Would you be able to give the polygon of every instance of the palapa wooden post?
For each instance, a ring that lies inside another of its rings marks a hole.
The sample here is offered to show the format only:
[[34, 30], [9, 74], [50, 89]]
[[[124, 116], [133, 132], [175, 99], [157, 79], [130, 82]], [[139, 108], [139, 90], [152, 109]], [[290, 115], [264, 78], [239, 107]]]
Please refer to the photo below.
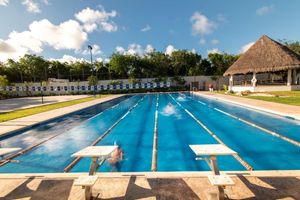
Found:
[[287, 86], [290, 86], [292, 83], [292, 70], [290, 69], [288, 69], [287, 80]]

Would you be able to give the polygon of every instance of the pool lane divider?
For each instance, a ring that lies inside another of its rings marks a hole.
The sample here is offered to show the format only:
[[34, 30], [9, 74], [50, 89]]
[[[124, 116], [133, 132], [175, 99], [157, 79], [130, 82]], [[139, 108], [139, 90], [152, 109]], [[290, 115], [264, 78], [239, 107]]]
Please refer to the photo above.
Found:
[[62, 133], [57, 134], [35, 144], [24, 149], [16, 153], [5, 158], [1, 160], [0, 161], [0, 167], [3, 166], [8, 163], [12, 161], [12, 159], [16, 158], [18, 156], [22, 155], [27, 152], [31, 150], [48, 141], [64, 133], [65, 132], [60, 132]]
[[[300, 147], [300, 142], [299, 142], [287, 137], [275, 132], [260, 126], [256, 124], [251, 122], [238, 117], [229, 113], [224, 111], [217, 108], [212, 108], [215, 110], [223, 114], [240, 121], [251, 126], [261, 130], [267, 133], [272, 135], [273, 136], [277, 137], [299, 147]], [[189, 98], [193, 100], [193, 99], [189, 97]], [[199, 100], [198, 102], [200, 103]]]
[[[140, 102], [146, 97], [144, 95], [137, 103], [130, 108], [129, 109], [125, 114], [121, 117], [108, 129], [99, 137], [93, 142], [88, 146], [94, 146], [99, 142], [108, 134], [126, 117], [133, 109], [137, 107]], [[76, 157], [68, 166], [64, 168], [64, 171], [65, 173], [71, 170], [75, 165], [76, 164], [83, 158], [81, 157]]]
[[[217, 141], [221, 144], [226, 146], [229, 147], [217, 136], [208, 128], [197, 118], [188, 110], [179, 103], [174, 97], [169, 94], [169, 95], [183, 110], [188, 114], [204, 129]], [[241, 158], [238, 154], [234, 154], [233, 157], [245, 167], [248, 171], [252, 171], [253, 169], [253, 167]]]
[[214, 108], [214, 110], [219, 111], [217, 112], [223, 113], [223, 114], [240, 121], [244, 123], [254, 127], [263, 131], [277, 137], [281, 138], [281, 139], [286, 141], [290, 143], [299, 147], [300, 147], [300, 142], [298, 142], [282, 135], [275, 132], [262, 127], [253, 123], [238, 117], [226, 112], [221, 110], [217, 108]]
[[[0, 167], [3, 166], [8, 163], [12, 161], [12, 159], [13, 159], [21, 155], [22, 155], [31, 150], [38, 147], [39, 146], [44, 143], [62, 134], [66, 132], [62, 132], [60, 133], [59, 133], [46, 139], [39, 142], [24, 149], [23, 149], [20, 151], [5, 158], [1, 160], [0, 161]], [[101, 113], [97, 114], [98, 115], [91, 117], [93, 118], [102, 114], [104, 112], [102, 111]], [[112, 107], [115, 107], [120, 104], [119, 103], [114, 106]], [[91, 119], [90, 117], [89, 121]], [[127, 98], [126, 100], [128, 100]]]
[[189, 96], [187, 96], [188, 98], [197, 102], [203, 105], [205, 105], [207, 104], [199, 100], [196, 100]]
[[158, 137], [157, 139], [158, 125], [158, 115], [159, 95], [157, 95], [156, 102], [155, 114], [154, 129], [154, 134], [153, 145], [152, 160], [151, 171], [155, 172], [156, 170], [157, 172], [157, 141]]

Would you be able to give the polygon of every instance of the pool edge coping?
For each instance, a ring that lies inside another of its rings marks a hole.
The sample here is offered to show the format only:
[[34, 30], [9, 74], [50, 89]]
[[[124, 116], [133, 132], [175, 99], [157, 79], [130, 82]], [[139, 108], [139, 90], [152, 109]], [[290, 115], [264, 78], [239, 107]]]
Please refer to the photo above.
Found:
[[217, 96], [211, 96], [207, 94], [197, 92], [193, 94], [195, 94], [202, 97], [209, 98], [215, 100], [220, 100], [224, 101], [228, 103], [234, 104], [239, 106], [248, 108], [253, 109], [255, 110], [264, 112], [275, 115], [282, 117], [290, 117], [296, 120], [300, 121], [300, 116], [288, 114], [289, 113], [278, 112], [270, 109], [266, 109], [261, 107], [256, 106], [248, 105], [244, 103], [239, 102], [230, 100]]
[[[101, 178], [127, 178], [133, 176], [149, 178], [197, 178], [202, 177], [204, 178], [213, 173], [210, 171], [187, 171], [183, 172], [103, 172], [105, 173], [98, 172], [97, 175]], [[253, 171], [221, 171], [221, 174], [225, 174], [234, 177], [242, 176], [253, 177], [300, 177], [300, 170], [255, 170]], [[76, 173], [71, 173], [4, 173], [0, 173], [0, 179], [15, 179], [36, 178], [49, 179], [56, 178], [54, 179], [61, 178], [73, 179], [83, 175], [88, 174], [80, 172]]]

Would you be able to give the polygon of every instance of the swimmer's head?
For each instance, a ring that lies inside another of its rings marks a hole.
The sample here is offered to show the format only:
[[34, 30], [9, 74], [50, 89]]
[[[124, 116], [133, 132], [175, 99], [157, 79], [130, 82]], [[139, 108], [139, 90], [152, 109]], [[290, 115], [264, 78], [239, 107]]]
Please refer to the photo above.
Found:
[[118, 146], [118, 148], [121, 148], [121, 143], [118, 141], [114, 141], [114, 146]]

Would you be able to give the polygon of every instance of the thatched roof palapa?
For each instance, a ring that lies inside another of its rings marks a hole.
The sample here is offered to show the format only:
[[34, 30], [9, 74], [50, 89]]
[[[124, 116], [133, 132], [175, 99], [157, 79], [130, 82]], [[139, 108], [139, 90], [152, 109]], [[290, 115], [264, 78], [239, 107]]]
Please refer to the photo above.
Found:
[[233, 65], [228, 68], [224, 74], [224, 76], [239, 74], [255, 73], [272, 72], [286, 70], [291, 69], [300, 68], [300, 56], [284, 45], [272, 39], [265, 35], [264, 35], [253, 45], [243, 54], [240, 57]]

